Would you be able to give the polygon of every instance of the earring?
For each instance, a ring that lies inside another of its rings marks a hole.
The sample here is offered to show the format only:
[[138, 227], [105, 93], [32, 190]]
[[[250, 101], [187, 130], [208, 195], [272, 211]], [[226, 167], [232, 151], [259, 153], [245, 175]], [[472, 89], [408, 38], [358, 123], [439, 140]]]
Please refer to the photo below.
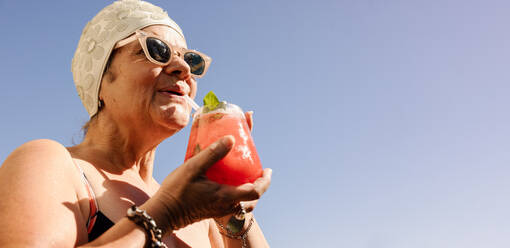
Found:
[[100, 99], [98, 103], [98, 109], [101, 109], [104, 105], [104, 101]]

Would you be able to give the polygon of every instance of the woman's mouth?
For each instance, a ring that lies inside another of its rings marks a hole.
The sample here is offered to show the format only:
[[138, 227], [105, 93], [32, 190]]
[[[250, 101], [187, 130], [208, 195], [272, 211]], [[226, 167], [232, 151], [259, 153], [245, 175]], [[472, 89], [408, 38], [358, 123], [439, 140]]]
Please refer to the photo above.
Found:
[[169, 91], [159, 91], [161, 92], [172, 95], [182, 96], [185, 94], [181, 92], [168, 90]]
[[187, 92], [186, 88], [179, 85], [180, 84], [175, 84], [175, 85], [164, 87], [158, 89], [158, 92], [163, 93], [166, 95], [181, 96], [181, 97], [187, 94]]
[[185, 97], [184, 98], [185, 93], [180, 91], [170, 90], [161, 90], [157, 92], [165, 99], [166, 99], [165, 102], [169, 100], [169, 101], [173, 102], [177, 102], [183, 104], [183, 103], [187, 103]]

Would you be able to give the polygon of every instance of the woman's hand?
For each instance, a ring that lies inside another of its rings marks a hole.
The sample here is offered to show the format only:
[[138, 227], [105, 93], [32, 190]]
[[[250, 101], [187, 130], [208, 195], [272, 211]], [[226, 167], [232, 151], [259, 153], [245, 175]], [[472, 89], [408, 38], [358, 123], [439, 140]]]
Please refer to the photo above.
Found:
[[216, 162], [225, 156], [233, 146], [234, 140], [232, 136], [225, 136], [188, 160], [182, 165], [172, 172], [163, 182], [160, 189], [151, 200], [142, 206], [155, 218], [159, 226], [164, 230], [181, 228], [192, 223], [206, 218], [219, 217], [233, 213], [236, 209], [237, 204], [241, 201], [252, 201], [260, 198], [269, 186], [271, 179], [271, 169], [266, 169], [262, 177], [258, 179], [253, 183], [244, 184], [236, 187], [232, 186], [219, 184], [207, 179], [205, 175], [205, 171]]
[[[258, 198], [257, 200], [247, 201], [243, 201], [243, 209], [248, 213], [252, 212], [254, 209], [258, 201]], [[246, 112], [245, 113], [245, 118], [248, 126], [251, 132], [253, 129], [253, 111], [248, 111]], [[254, 182], [255, 184], [259, 180], [265, 180], [263, 179], [269, 177], [269, 183], [270, 183], [272, 171], [271, 169], [265, 169], [262, 176]], [[228, 221], [232, 215], [232, 213], [231, 213], [216, 220], [225, 225]]]

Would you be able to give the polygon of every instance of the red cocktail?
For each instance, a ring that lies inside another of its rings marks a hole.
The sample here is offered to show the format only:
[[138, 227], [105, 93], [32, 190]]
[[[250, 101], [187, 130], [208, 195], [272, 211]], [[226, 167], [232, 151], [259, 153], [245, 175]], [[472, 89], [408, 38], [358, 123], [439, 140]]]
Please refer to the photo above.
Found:
[[262, 167], [243, 112], [238, 106], [222, 102], [213, 111], [208, 111], [208, 107], [202, 107], [194, 114], [190, 137], [185, 158], [187, 160], [197, 153], [222, 137], [226, 135], [233, 135], [235, 139], [235, 145], [227, 155], [215, 164], [206, 172], [206, 176], [211, 180], [223, 184], [233, 185], [235, 186], [254, 181], [262, 175]]

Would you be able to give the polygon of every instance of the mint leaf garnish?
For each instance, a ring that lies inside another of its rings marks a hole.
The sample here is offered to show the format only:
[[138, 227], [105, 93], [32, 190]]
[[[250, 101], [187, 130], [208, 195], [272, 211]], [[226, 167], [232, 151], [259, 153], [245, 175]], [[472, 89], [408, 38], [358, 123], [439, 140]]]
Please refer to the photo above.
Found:
[[204, 104], [209, 110], [213, 110], [217, 107], [220, 102], [219, 101], [215, 94], [214, 95], [213, 91], [210, 91], [204, 98], [203, 100]]

